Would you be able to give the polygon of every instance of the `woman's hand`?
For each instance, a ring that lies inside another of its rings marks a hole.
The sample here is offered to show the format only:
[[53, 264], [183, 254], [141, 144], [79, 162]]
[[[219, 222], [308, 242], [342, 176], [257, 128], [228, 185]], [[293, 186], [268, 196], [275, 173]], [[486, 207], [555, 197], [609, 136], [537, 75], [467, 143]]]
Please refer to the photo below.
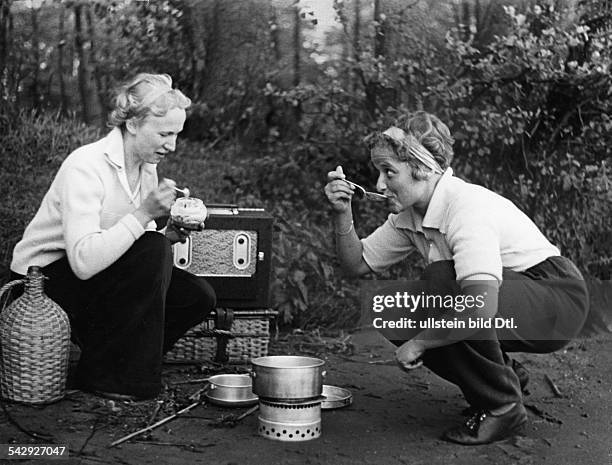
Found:
[[184, 243], [189, 235], [190, 235], [190, 231], [172, 222], [172, 218], [169, 218], [165, 229], [165, 235], [172, 245], [178, 242]]
[[406, 342], [395, 351], [396, 361], [402, 370], [407, 371], [420, 367], [422, 364], [421, 358], [425, 351], [425, 346], [419, 341], [411, 340]]
[[338, 213], [345, 213], [349, 211], [352, 197], [354, 193], [354, 187], [346, 182], [344, 181], [345, 177], [341, 166], [337, 166], [336, 170], [328, 172], [328, 183], [325, 187], [325, 194], [334, 211]]
[[137, 218], [141, 218], [148, 219], [145, 223], [160, 217], [168, 215], [171, 207], [176, 197], [175, 184], [173, 180], [165, 179], [159, 183], [158, 187], [147, 196], [136, 211]]

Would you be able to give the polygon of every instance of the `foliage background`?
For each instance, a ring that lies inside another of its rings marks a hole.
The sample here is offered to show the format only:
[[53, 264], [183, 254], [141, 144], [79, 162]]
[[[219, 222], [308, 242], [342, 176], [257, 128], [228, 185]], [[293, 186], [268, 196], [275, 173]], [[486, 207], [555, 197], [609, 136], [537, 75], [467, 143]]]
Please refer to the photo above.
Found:
[[[2, 276], [6, 280], [12, 249], [35, 210], [60, 163], [71, 150], [100, 136], [114, 85], [138, 71], [166, 72], [195, 101], [175, 157], [159, 166], [160, 175], [172, 177], [209, 203], [232, 202], [244, 206], [263, 206], [275, 216], [273, 306], [282, 312], [284, 322], [296, 327], [350, 327], [359, 323], [358, 281], [344, 279], [338, 271], [328, 210], [323, 193], [326, 173], [340, 163], [355, 181], [372, 186], [374, 175], [361, 139], [370, 132], [413, 110], [424, 109], [436, 114], [449, 124], [455, 138], [455, 174], [509, 197], [530, 216], [554, 243], [591, 279], [609, 279], [612, 253], [610, 172], [612, 139], [610, 54], [612, 14], [609, 2], [444, 0], [426, 1], [374, 0], [333, 1], [335, 24], [324, 30], [319, 26], [317, 13], [306, 2], [249, 0], [157, 1], [0, 1], [0, 119], [1, 209], [5, 223], [0, 227]], [[371, 232], [387, 215], [376, 205], [354, 202], [359, 235]], [[381, 277], [417, 277], [424, 263], [412, 256]]]

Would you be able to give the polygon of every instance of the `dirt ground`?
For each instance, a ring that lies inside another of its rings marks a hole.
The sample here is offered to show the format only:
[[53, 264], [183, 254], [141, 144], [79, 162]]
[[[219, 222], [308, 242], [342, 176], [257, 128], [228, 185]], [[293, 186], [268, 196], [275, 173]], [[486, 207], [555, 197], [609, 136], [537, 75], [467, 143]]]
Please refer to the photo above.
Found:
[[[172, 413], [189, 404], [188, 396], [202, 387], [198, 384], [176, 384], [206, 376], [207, 367], [187, 365], [167, 365], [163, 376], [170, 388], [157, 400], [135, 403], [111, 402], [77, 391], [70, 391], [63, 401], [40, 408], [8, 404], [0, 414], [0, 444], [56, 443], [70, 446], [70, 458], [65, 460], [32, 460], [33, 463], [68, 464], [335, 464], [499, 464], [612, 465], [612, 335], [577, 340], [560, 352], [547, 355], [515, 354], [531, 373], [530, 393], [525, 399], [530, 421], [524, 436], [492, 445], [469, 447], [450, 444], [438, 439], [443, 430], [461, 421], [460, 412], [466, 405], [457, 388], [440, 379], [424, 368], [406, 374], [391, 364], [393, 347], [373, 330], [368, 329], [342, 338], [318, 338], [319, 344], [310, 336], [296, 336], [274, 344], [270, 353], [316, 354], [327, 361], [325, 383], [352, 390], [354, 401], [350, 407], [322, 411], [322, 437], [311, 441], [290, 443], [274, 441], [258, 436], [257, 412], [237, 422], [230, 422], [247, 408], [228, 409], [205, 404], [145, 435], [111, 448], [110, 443]], [[231, 367], [227, 372], [247, 367]], [[44, 436], [36, 440], [31, 435]]]

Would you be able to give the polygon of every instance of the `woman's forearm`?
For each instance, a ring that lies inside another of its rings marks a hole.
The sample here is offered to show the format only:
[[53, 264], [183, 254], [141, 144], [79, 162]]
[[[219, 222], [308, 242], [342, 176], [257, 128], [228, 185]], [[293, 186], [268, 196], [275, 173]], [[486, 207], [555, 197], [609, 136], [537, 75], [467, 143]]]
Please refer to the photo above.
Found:
[[362, 265], [362, 252], [363, 248], [360, 240], [355, 231], [352, 215], [350, 212], [336, 215], [333, 220], [336, 249], [340, 264], [344, 272], [351, 276], [357, 276], [363, 274]]

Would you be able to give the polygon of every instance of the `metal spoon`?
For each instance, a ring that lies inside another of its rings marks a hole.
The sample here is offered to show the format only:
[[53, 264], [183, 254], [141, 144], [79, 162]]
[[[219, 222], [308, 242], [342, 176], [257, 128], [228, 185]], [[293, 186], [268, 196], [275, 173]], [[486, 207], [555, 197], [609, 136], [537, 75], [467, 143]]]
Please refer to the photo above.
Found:
[[382, 194], [377, 193], [368, 191], [363, 187], [351, 181], [344, 179], [344, 181], [353, 186], [358, 190], [359, 190], [361, 194], [364, 198], [368, 200], [379, 201], [387, 201], [388, 197]]
[[186, 198], [189, 197], [190, 197], [190, 190], [186, 187], [183, 189], [178, 188], [175, 186], [174, 185], [174, 189], [178, 192], [182, 193]]

